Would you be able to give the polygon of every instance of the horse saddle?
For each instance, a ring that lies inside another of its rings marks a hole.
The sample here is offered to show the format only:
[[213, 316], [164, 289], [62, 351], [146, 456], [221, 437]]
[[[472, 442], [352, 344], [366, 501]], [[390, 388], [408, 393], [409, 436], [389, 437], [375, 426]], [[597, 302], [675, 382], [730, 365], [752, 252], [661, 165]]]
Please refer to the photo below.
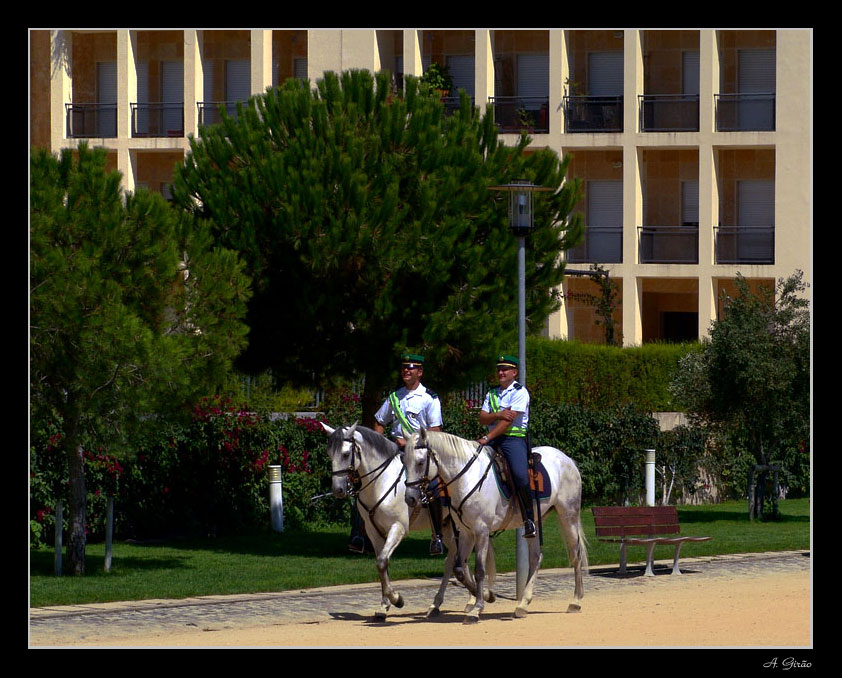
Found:
[[[530, 487], [534, 496], [537, 486], [537, 494], [539, 499], [550, 497], [551, 489], [549, 474], [541, 461], [541, 455], [533, 452], [533, 463], [529, 468]], [[514, 488], [514, 482], [505, 456], [501, 454], [494, 454], [494, 473], [498, 488], [505, 499], [509, 501], [515, 493]]]

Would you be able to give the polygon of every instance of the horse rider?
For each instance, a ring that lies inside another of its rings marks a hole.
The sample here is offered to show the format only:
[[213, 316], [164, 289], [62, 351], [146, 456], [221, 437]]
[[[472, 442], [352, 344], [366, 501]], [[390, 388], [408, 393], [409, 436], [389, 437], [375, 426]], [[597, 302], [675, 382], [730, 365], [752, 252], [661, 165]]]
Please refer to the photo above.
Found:
[[[383, 434], [387, 425], [391, 424], [391, 435], [402, 451], [408, 437], [422, 427], [428, 430], [440, 431], [442, 427], [441, 405], [437, 394], [423, 385], [421, 381], [424, 371], [424, 356], [406, 353], [401, 356], [401, 375], [404, 385], [389, 395], [375, 415], [374, 430]], [[433, 493], [428, 503], [433, 533], [430, 545], [430, 555], [439, 555], [443, 554], [442, 531], [442, 505], [436, 480], [429, 486]]]
[[515, 491], [521, 506], [521, 512], [524, 523], [524, 537], [531, 538], [536, 536], [531, 490], [529, 478], [527, 432], [529, 417], [530, 396], [526, 388], [516, 381], [519, 363], [518, 359], [510, 355], [499, 355], [496, 368], [499, 385], [488, 392], [479, 415], [480, 424], [488, 427], [488, 433], [477, 440], [479, 444], [492, 446], [496, 451], [501, 452], [507, 460], [514, 483]]

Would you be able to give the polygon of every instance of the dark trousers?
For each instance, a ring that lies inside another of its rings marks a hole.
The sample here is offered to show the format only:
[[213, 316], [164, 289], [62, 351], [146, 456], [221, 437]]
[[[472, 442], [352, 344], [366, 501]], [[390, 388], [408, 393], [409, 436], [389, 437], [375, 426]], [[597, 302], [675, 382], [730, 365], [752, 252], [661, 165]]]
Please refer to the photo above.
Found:
[[530, 486], [528, 456], [528, 446], [525, 437], [511, 436], [502, 436], [495, 439], [491, 443], [497, 451], [501, 452], [507, 460], [513, 480], [515, 493], [520, 503], [524, 520], [533, 520], [534, 515], [532, 497]]
[[502, 436], [492, 441], [492, 445], [503, 454], [509, 465], [512, 475], [514, 483], [516, 489], [529, 486], [528, 459], [528, 449], [525, 437], [509, 436]]

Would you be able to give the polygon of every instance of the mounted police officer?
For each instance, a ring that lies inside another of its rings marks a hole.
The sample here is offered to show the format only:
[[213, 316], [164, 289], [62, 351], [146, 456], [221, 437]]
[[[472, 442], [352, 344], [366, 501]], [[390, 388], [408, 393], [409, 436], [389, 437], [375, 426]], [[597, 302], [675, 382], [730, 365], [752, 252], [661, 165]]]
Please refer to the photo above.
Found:
[[[422, 427], [428, 430], [440, 431], [442, 427], [441, 405], [437, 394], [422, 384], [424, 356], [406, 353], [401, 356], [401, 377], [405, 385], [391, 393], [375, 415], [374, 430], [382, 434], [390, 423], [392, 436], [402, 451], [408, 437]], [[439, 555], [443, 553], [442, 532], [442, 504], [437, 491], [437, 482], [430, 485], [433, 495], [428, 504], [433, 531], [433, 535], [430, 546], [430, 555]]]
[[524, 537], [531, 538], [536, 536], [537, 531], [535, 526], [531, 492], [529, 479], [528, 450], [526, 434], [528, 428], [530, 397], [527, 389], [516, 381], [519, 363], [518, 359], [510, 355], [500, 355], [497, 361], [497, 374], [499, 385], [488, 392], [479, 416], [480, 423], [488, 428], [488, 433], [477, 440], [480, 444], [489, 445], [504, 455], [509, 465], [524, 522]]

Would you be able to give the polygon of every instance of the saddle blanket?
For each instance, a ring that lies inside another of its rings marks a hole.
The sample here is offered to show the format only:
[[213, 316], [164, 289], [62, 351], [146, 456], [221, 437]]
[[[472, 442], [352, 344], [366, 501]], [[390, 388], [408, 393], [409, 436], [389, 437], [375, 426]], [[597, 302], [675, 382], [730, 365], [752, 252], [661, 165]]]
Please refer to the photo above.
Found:
[[[537, 482], [537, 493], [539, 499], [548, 498], [551, 493], [551, 485], [549, 475], [542, 462], [538, 459], [537, 464], [537, 470], [529, 467], [530, 486], [534, 495]], [[501, 471], [499, 466], [496, 462], [493, 469], [496, 482], [501, 493], [506, 500], [511, 500], [512, 492], [511, 486], [507, 479], [501, 476]]]

